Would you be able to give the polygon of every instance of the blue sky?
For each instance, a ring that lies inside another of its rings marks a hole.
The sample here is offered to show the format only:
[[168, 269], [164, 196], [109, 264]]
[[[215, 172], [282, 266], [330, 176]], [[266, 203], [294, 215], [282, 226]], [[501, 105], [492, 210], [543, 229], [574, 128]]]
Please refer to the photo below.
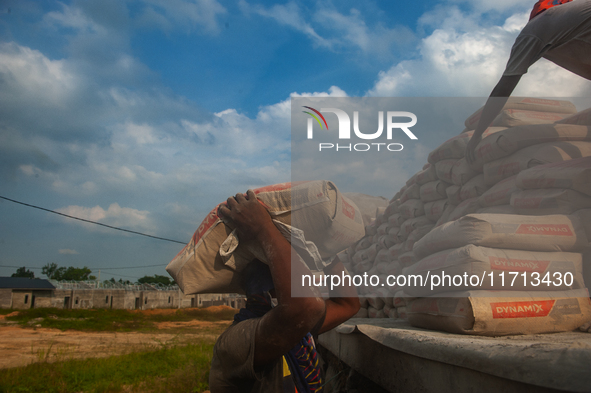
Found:
[[[487, 97], [503, 69], [512, 42], [525, 22], [534, 0], [483, 1], [451, 0], [415, 2], [329, 1], [182, 0], [4, 1], [0, 1], [0, 195], [79, 217], [171, 239], [187, 241], [207, 212], [226, 197], [250, 188], [290, 180], [290, 96], [459, 97]], [[103, 278], [136, 279], [144, 275], [165, 274], [164, 267], [183, 246], [85, 224], [0, 200], [0, 275], [11, 275], [19, 265], [37, 269], [52, 261], [62, 266], [89, 266]], [[515, 94], [538, 96], [590, 96], [589, 83], [545, 61], [538, 62], [520, 84]], [[419, 137], [420, 143], [388, 179], [388, 171], [380, 171], [385, 197], [390, 198], [425, 162], [428, 152], [450, 136], [434, 130]], [[111, 270], [105, 268], [152, 266], [158, 267]]]

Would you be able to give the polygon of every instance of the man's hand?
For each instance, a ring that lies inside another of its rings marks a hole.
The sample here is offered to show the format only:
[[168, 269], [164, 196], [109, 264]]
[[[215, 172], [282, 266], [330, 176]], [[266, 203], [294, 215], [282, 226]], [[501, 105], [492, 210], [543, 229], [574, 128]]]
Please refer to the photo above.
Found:
[[471, 138], [466, 147], [465, 153], [465, 157], [467, 161], [469, 164], [473, 164], [476, 160], [475, 149], [482, 139], [482, 136], [475, 133]]
[[236, 194], [236, 196], [228, 198], [226, 204], [221, 204], [218, 209], [218, 214], [223, 220], [232, 224], [237, 229], [240, 240], [261, 240], [260, 237], [265, 231], [274, 226], [270, 215], [266, 208], [258, 201], [256, 196], [252, 190], [248, 190], [246, 196], [242, 194]]

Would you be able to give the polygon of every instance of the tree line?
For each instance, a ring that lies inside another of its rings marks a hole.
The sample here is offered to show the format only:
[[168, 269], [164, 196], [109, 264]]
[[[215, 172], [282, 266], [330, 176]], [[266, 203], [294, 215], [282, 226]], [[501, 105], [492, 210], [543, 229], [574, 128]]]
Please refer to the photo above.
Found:
[[[49, 279], [60, 281], [82, 281], [95, 280], [98, 278], [91, 274], [92, 270], [85, 266], [81, 268], [71, 267], [61, 267], [54, 263], [49, 263], [42, 267], [42, 273]], [[135, 284], [153, 284], [172, 285], [177, 284], [170, 277], [156, 274], [153, 276], [145, 276], [137, 280]], [[21, 277], [35, 279], [35, 273], [25, 267], [19, 267], [11, 277]], [[116, 282], [114, 278], [104, 281], [109, 282], [125, 284], [134, 284], [130, 281], [120, 279]]]

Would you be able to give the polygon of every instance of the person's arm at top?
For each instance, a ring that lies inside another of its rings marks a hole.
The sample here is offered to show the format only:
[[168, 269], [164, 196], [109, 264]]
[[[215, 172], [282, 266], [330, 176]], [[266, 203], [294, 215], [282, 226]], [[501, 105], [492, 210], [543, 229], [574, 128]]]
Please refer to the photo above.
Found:
[[467, 160], [470, 164], [475, 161], [475, 148], [482, 139], [482, 135], [502, 110], [509, 97], [517, 85], [522, 75], [516, 75], [514, 76], [502, 76], [490, 95], [482, 111], [480, 119], [478, 124], [467, 146], [465, 154]]
[[314, 288], [303, 288], [305, 297], [291, 297], [292, 257], [294, 262], [293, 272], [298, 275], [311, 274], [310, 270], [299, 260], [299, 256], [275, 226], [266, 208], [258, 202], [253, 190], [249, 190], [246, 197], [241, 194], [228, 198], [226, 206], [220, 206], [219, 211], [223, 218], [232, 222], [236, 227], [240, 239], [252, 239], [261, 245], [268, 261], [278, 301], [278, 305], [263, 316], [255, 336], [254, 366], [261, 366], [281, 356], [287, 352], [319, 322], [325, 313], [325, 303]]
[[321, 334], [336, 327], [356, 314], [360, 308], [360, 304], [356, 290], [353, 285], [348, 285], [348, 280], [343, 280], [343, 271], [345, 278], [348, 274], [337, 256], [332, 263], [324, 269], [324, 273], [328, 276], [334, 275], [339, 277], [341, 281], [340, 285], [331, 288], [331, 283], [326, 283], [329, 287], [329, 299], [325, 300], [326, 308], [326, 312], [324, 317], [312, 331], [313, 334]]

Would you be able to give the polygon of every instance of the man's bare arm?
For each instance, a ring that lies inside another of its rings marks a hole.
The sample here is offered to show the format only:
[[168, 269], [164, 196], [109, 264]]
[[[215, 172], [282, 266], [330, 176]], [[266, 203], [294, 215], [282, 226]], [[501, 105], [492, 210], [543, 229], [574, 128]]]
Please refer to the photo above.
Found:
[[258, 202], [254, 193], [250, 189], [245, 197], [242, 193], [228, 199], [227, 206], [221, 206], [219, 211], [223, 218], [232, 222], [237, 227], [239, 239], [256, 241], [261, 245], [267, 258], [273, 279], [278, 302], [277, 306], [263, 316], [255, 337], [255, 345], [254, 362], [255, 366], [261, 366], [285, 354], [315, 326], [325, 313], [325, 303], [314, 288], [305, 288], [304, 297], [291, 297], [291, 286], [292, 262], [293, 259], [293, 272], [299, 276], [312, 274], [288, 242], [274, 225], [268, 211]]

